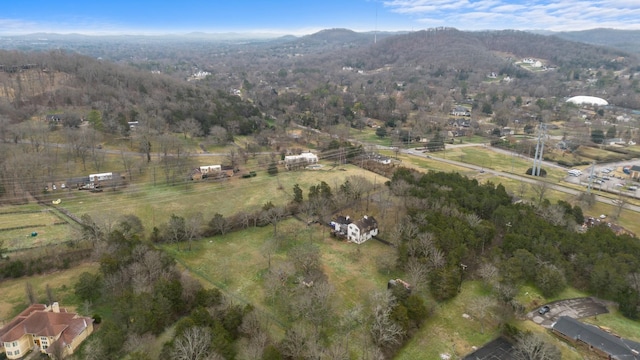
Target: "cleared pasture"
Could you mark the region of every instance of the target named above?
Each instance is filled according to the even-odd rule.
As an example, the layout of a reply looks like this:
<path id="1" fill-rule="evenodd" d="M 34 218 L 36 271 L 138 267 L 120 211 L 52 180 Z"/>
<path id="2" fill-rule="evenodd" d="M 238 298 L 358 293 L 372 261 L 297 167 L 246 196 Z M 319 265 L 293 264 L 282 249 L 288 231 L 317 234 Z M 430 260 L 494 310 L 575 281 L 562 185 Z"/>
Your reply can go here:
<path id="1" fill-rule="evenodd" d="M 55 210 L 47 207 L 36 204 L 31 204 L 20 206 L 0 206 L 0 239 L 3 243 L 3 247 L 10 251 L 33 248 L 63 242 L 68 240 L 72 230 L 72 226 L 67 222 L 65 218 L 58 216 Z M 38 236 L 31 236 L 35 232 Z"/>
<path id="2" fill-rule="evenodd" d="M 148 229 L 166 222 L 172 213 L 185 217 L 200 211 L 207 220 L 217 213 L 227 216 L 243 211 L 252 211 L 261 207 L 270 200 L 275 206 L 287 203 L 293 199 L 293 186 L 298 183 L 307 197 L 309 186 L 325 181 L 333 188 L 343 183 L 348 176 L 359 175 L 367 178 L 380 185 L 387 179 L 352 165 L 343 165 L 336 169 L 326 164 L 322 169 L 313 171 L 287 171 L 280 169 L 278 176 L 269 176 L 266 171 L 257 171 L 257 177 L 243 178 L 239 176 L 219 181 L 190 181 L 171 186 L 158 182 L 145 182 L 133 184 L 117 190 L 106 189 L 99 193 L 75 190 L 62 200 L 64 208 L 78 216 L 88 214 L 95 218 L 116 218 L 123 214 L 136 214 L 146 224 Z"/>

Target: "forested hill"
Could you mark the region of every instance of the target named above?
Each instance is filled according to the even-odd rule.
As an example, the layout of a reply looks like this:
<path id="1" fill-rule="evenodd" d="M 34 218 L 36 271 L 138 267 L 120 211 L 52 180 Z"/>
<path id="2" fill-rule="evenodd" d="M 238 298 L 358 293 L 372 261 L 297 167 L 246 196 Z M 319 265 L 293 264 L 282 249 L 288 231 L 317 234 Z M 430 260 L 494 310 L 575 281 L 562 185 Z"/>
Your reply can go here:
<path id="1" fill-rule="evenodd" d="M 450 28 L 437 28 L 389 37 L 371 45 L 344 54 L 343 58 L 355 58 L 368 69 L 380 68 L 385 65 L 416 64 L 445 64 L 449 67 L 458 69 L 489 68 L 512 57 L 516 60 L 523 58 L 535 58 L 547 60 L 553 66 L 584 68 L 620 68 L 629 63 L 637 61 L 633 55 L 615 49 L 574 42 L 557 37 L 540 35 L 519 31 L 499 31 L 465 32 Z M 622 63 L 611 60 L 625 58 L 628 63 Z M 327 56 L 341 56 L 338 54 L 331 54 Z"/>
<path id="2" fill-rule="evenodd" d="M 261 126 L 260 113 L 254 106 L 227 92 L 212 90 L 184 80 L 95 59 L 89 57 L 63 51 L 36 52 L 0 51 L 0 113 L 15 123 L 35 115 L 56 111 L 85 113 L 89 108 L 101 111 L 106 130 L 114 130 L 130 121 L 138 121 L 145 117 L 158 117 L 166 121 L 166 126 L 171 127 L 188 118 L 193 118 L 201 124 L 206 134 L 210 127 L 217 125 L 226 127 L 232 120 L 242 133 L 249 133 Z"/>
<path id="3" fill-rule="evenodd" d="M 571 41 L 582 42 L 584 43 L 610 47 L 637 54 L 640 54 L 640 30 L 623 30 L 599 28 L 590 30 L 552 33 L 557 36 Z"/>

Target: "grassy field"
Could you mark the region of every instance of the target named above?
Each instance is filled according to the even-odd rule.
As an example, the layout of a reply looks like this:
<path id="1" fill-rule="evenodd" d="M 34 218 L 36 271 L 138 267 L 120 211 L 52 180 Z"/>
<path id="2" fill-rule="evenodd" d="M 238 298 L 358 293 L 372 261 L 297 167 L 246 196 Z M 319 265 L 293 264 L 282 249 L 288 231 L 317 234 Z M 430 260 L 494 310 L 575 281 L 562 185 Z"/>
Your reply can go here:
<path id="1" fill-rule="evenodd" d="M 439 359 L 442 354 L 448 354 L 453 359 L 460 358 L 473 351 L 473 346 L 481 347 L 486 343 L 500 335 L 496 320 L 490 317 L 484 322 L 484 334 L 478 320 L 473 318 L 464 318 L 462 314 L 471 314 L 468 307 L 475 298 L 487 295 L 486 288 L 478 281 L 466 281 L 463 285 L 459 294 L 454 299 L 440 304 L 436 307 L 434 315 L 428 319 L 413 339 L 401 350 L 396 359 Z M 546 340 L 554 344 L 561 350 L 563 359 L 577 360 L 582 359 L 581 355 L 571 347 L 550 334 L 543 328 L 528 320 L 517 320 L 512 323 L 522 331 L 530 331 L 542 334 Z M 523 287 L 518 298 L 528 308 L 534 308 L 547 301 L 535 293 L 534 289 L 527 287 Z M 566 296 L 573 291 L 568 288 Z M 530 294 L 528 290 L 534 291 Z"/>
<path id="2" fill-rule="evenodd" d="M 85 263 L 71 269 L 34 276 L 3 280 L 0 286 L 2 296 L 0 296 L 0 321 L 6 321 L 16 315 L 28 306 L 28 301 L 25 290 L 27 282 L 31 284 L 37 299 L 42 303 L 47 303 L 46 285 L 49 285 L 52 290 L 55 299 L 64 307 L 80 309 L 80 303 L 73 292 L 73 286 L 82 272 L 96 272 L 98 269 L 98 265 L 94 263 Z"/>
<path id="3" fill-rule="evenodd" d="M 11 251 L 36 247 L 59 243 L 68 240 L 73 227 L 68 223 L 64 217 L 60 217 L 55 210 L 38 204 L 29 204 L 17 206 L 13 205 L 0 206 L 0 240 L 3 241 L 3 247 Z M 31 236 L 32 232 L 37 232 L 37 236 Z"/>
<path id="4" fill-rule="evenodd" d="M 272 238 L 273 228 L 269 226 L 261 228 L 250 228 L 246 230 L 199 241 L 192 251 L 178 250 L 177 246 L 166 246 L 165 249 L 170 253 L 185 267 L 203 279 L 205 283 L 218 287 L 233 299 L 242 303 L 251 303 L 276 323 L 288 327 L 287 318 L 276 305 L 269 305 L 265 298 L 263 277 L 268 268 L 268 259 L 263 253 L 265 240 Z M 358 305 L 364 304 L 373 290 L 386 288 L 387 281 L 395 274 L 382 274 L 376 270 L 379 259 L 390 256 L 395 250 L 377 241 L 369 241 L 359 246 L 329 237 L 326 229 L 322 238 L 322 229 L 317 225 L 300 229 L 301 223 L 297 220 L 291 219 L 282 222 L 279 226 L 280 237 L 287 238 L 286 243 L 281 250 L 272 256 L 271 263 L 274 268 L 286 258 L 286 250 L 296 243 L 311 241 L 320 247 L 321 253 L 322 268 L 329 281 L 336 289 L 333 303 L 336 314 L 341 314 Z M 355 351 L 359 351 L 360 347 L 356 340 L 351 346 Z"/>
<path id="5" fill-rule="evenodd" d="M 486 295 L 484 288 L 479 282 L 470 281 L 464 283 L 459 294 L 453 299 L 437 305 L 433 316 L 428 319 L 416 335 L 401 351 L 395 358 L 399 360 L 408 359 L 439 359 L 441 354 L 448 354 L 454 359 L 464 356 L 472 351 L 472 346 L 480 346 L 499 335 L 493 321 L 485 321 L 484 333 L 482 333 L 480 324 L 477 320 L 464 318 L 463 314 L 468 314 L 468 306 L 475 297 Z"/>
<path id="6" fill-rule="evenodd" d="M 63 201 L 61 206 L 79 216 L 86 213 L 95 218 L 104 217 L 115 218 L 122 214 L 136 214 L 150 229 L 168 220 L 172 213 L 182 216 L 201 212 L 207 220 L 217 213 L 227 216 L 242 211 L 250 211 L 258 208 L 270 201 L 276 205 L 288 203 L 293 197 L 292 189 L 295 184 L 300 184 L 306 198 L 309 187 L 324 181 L 334 188 L 343 183 L 348 176 L 358 175 L 363 176 L 380 185 L 387 180 L 380 176 L 351 165 L 346 165 L 336 169 L 327 164 L 322 170 L 289 172 L 283 170 L 275 177 L 270 176 L 264 171 L 257 171 L 257 176 L 245 179 L 238 176 L 218 182 L 208 181 L 191 181 L 173 186 L 150 182 L 137 183 L 115 191 L 108 189 L 101 193 L 96 193 L 74 190 L 61 197 Z"/>

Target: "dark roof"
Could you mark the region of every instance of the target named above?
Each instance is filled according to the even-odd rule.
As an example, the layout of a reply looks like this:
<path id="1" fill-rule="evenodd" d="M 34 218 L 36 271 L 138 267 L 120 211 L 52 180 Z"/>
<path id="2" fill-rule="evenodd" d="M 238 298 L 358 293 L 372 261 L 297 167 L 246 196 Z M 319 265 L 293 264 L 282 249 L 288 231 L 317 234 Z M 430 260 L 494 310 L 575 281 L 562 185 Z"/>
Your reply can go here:
<path id="1" fill-rule="evenodd" d="M 372 230 L 373 229 L 377 228 L 377 221 L 371 216 L 367 216 L 365 215 L 362 219 L 355 221 L 354 224 L 355 225 L 362 231 L 360 232 L 367 232 Z"/>
<path id="2" fill-rule="evenodd" d="M 630 170 L 633 171 L 640 172 L 640 166 L 637 165 L 633 165 Z"/>
<path id="3" fill-rule="evenodd" d="M 565 316 L 561 316 L 552 326 L 553 330 L 565 336 L 574 340 L 583 342 L 611 356 L 612 359 L 621 360 L 640 360 L 640 343 L 614 336 L 606 332 L 595 326 L 583 323 L 575 319 Z"/>
<path id="4" fill-rule="evenodd" d="M 510 360 L 514 358 L 514 348 L 512 344 L 503 337 L 499 337 L 490 342 L 473 352 L 464 357 L 463 360 Z"/>
<path id="5" fill-rule="evenodd" d="M 351 223 L 351 219 L 345 216 L 337 216 L 336 222 L 339 224 L 347 224 L 347 225 Z"/>

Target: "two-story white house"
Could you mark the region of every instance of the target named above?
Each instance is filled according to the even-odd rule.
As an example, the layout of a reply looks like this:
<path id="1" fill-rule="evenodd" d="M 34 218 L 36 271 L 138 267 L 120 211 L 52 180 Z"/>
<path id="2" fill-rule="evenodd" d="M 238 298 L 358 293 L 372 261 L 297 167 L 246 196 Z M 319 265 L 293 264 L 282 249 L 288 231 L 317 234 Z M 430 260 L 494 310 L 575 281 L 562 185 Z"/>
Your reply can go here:
<path id="1" fill-rule="evenodd" d="M 285 167 L 289 170 L 293 170 L 306 167 L 306 166 L 318 163 L 318 156 L 310 152 L 303 152 L 302 154 L 296 155 L 285 156 L 284 161 Z"/>
<path id="2" fill-rule="evenodd" d="M 358 220 L 347 225 L 347 236 L 348 240 L 357 244 L 361 244 L 370 239 L 374 236 L 378 236 L 378 226 L 377 221 L 373 217 L 365 215 L 362 219 Z"/>

